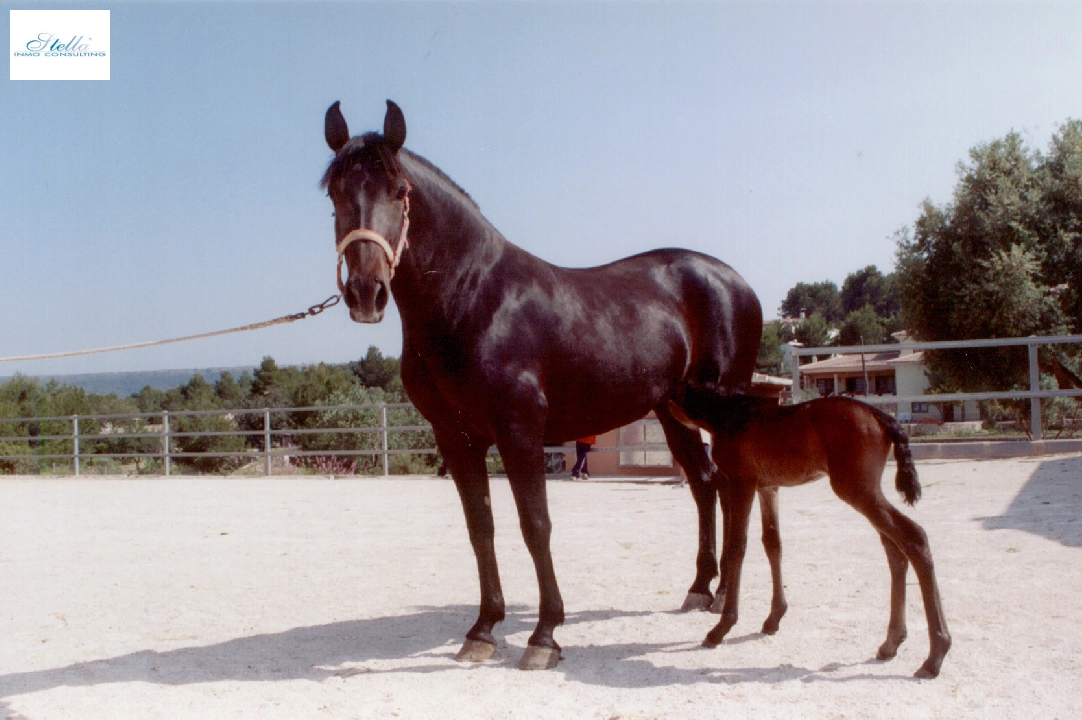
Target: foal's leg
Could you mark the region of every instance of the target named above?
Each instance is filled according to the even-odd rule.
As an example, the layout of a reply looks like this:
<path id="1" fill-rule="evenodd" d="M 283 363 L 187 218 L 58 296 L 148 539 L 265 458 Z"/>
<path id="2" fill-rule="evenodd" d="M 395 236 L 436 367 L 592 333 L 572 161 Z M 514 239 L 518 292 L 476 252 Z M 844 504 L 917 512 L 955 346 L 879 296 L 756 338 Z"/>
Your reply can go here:
<path id="1" fill-rule="evenodd" d="M 896 545 L 912 565 L 919 582 L 928 625 L 930 648 L 929 655 L 915 676 L 919 678 L 935 678 L 939 673 L 943 660 L 951 645 L 951 639 L 946 623 L 934 570 L 934 566 L 926 533 L 919 525 L 890 504 L 879 489 L 881 470 L 875 477 L 874 484 L 865 477 L 831 475 L 831 484 L 838 496 L 866 516 L 873 526 Z M 892 610 L 894 600 L 892 591 Z"/>
<path id="2" fill-rule="evenodd" d="M 894 658 L 898 648 L 907 637 L 906 612 L 905 604 L 906 592 L 906 576 L 909 564 L 905 555 L 891 539 L 880 533 L 880 538 L 886 553 L 891 574 L 891 606 L 887 637 L 877 654 L 877 660 L 888 660 Z"/>
<path id="3" fill-rule="evenodd" d="M 721 576 L 725 589 L 724 602 L 719 622 L 707 635 L 702 644 L 707 647 L 716 647 L 735 624 L 738 618 L 738 604 L 741 570 L 747 544 L 747 534 L 750 512 L 755 493 L 755 483 L 735 477 L 722 478 L 719 472 L 718 484 L 726 483 L 725 494 L 727 498 L 723 505 L 725 509 L 725 528 L 721 564 Z"/>
<path id="4" fill-rule="evenodd" d="M 775 634 L 788 607 L 784 592 L 781 570 L 781 557 L 782 549 L 779 526 L 778 493 L 776 487 L 758 488 L 758 492 L 762 521 L 762 541 L 771 569 L 773 595 L 772 593 L 771 611 L 762 628 L 764 634 Z M 726 596 L 727 580 L 723 569 L 722 576 L 713 602 L 710 607 L 711 612 L 722 613 Z M 722 506 L 723 526 L 723 538 L 730 532 L 729 515 L 727 508 L 726 491 L 718 491 Z M 724 480 L 719 478 L 719 488 L 725 488 Z"/>
<path id="5" fill-rule="evenodd" d="M 767 488 L 759 488 L 758 493 L 762 524 L 762 542 L 770 565 L 773 590 L 770 613 L 762 627 L 763 634 L 773 635 L 777 632 L 781 619 L 787 611 L 787 602 L 785 597 L 781 569 L 782 547 L 779 528 L 778 487 Z"/>
<path id="6" fill-rule="evenodd" d="M 519 664 L 520 669 L 547 669 L 555 666 L 560 658 L 560 648 L 553 636 L 553 630 L 564 622 L 564 607 L 557 583 L 550 550 L 551 524 L 547 503 L 543 445 L 539 433 L 534 442 L 525 442 L 530 434 L 515 432 L 513 426 L 508 435 L 497 441 L 517 506 L 523 538 L 534 563 L 540 591 L 540 602 L 538 623 Z"/>
<path id="7" fill-rule="evenodd" d="M 675 420 L 666 402 L 654 410 L 665 433 L 666 439 L 674 458 L 685 471 L 698 514 L 698 549 L 696 559 L 696 575 L 680 610 L 686 611 L 708 609 L 714 597 L 710 590 L 710 584 L 718 574 L 718 562 L 716 554 L 716 492 L 711 478 L 715 469 L 708 456 L 698 430 L 689 428 Z"/>
<path id="8" fill-rule="evenodd" d="M 491 659 L 497 643 L 491 630 L 505 618 L 505 605 L 500 582 L 494 544 L 494 526 L 489 489 L 489 482 L 485 460 L 488 448 L 459 448 L 453 444 L 441 443 L 440 448 L 460 496 L 471 543 L 477 561 L 481 594 L 479 618 L 467 634 L 467 640 L 455 658 L 460 661 L 476 662 Z"/>

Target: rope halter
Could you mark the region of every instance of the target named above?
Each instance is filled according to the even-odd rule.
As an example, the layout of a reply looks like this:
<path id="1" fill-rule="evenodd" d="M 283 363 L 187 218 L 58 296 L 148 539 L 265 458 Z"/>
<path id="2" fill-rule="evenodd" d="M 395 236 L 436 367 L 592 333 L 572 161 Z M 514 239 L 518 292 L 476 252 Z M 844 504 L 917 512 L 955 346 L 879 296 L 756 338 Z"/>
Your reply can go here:
<path id="1" fill-rule="evenodd" d="M 374 230 L 363 228 L 357 228 L 346 235 L 336 246 L 338 256 L 336 273 L 336 277 L 339 291 L 344 295 L 346 291 L 341 275 L 345 251 L 354 241 L 365 241 L 375 243 L 385 253 L 390 269 L 390 278 L 393 278 L 396 270 L 401 261 L 403 252 L 408 246 L 409 210 L 410 205 L 409 194 L 411 187 L 407 181 L 406 186 L 406 192 L 403 198 L 403 210 L 401 228 L 396 247 L 392 247 L 385 237 Z"/>

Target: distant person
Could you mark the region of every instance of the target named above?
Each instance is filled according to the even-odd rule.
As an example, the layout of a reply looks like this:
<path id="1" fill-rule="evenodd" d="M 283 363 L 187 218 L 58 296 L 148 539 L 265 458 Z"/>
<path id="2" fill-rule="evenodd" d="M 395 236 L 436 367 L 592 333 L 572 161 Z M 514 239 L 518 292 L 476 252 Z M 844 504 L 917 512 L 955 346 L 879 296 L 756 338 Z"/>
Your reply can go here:
<path id="1" fill-rule="evenodd" d="M 588 479 L 588 455 L 596 441 L 596 436 L 587 436 L 576 441 L 576 462 L 571 472 L 571 479 Z"/>

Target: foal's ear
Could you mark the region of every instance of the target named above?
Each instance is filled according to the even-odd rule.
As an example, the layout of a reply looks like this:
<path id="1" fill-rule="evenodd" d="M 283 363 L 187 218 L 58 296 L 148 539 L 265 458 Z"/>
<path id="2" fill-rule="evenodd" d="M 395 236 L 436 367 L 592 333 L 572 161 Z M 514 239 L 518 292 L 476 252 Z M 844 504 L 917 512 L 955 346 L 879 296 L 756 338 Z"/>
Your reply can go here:
<path id="1" fill-rule="evenodd" d="M 406 126 L 404 116 L 398 105 L 391 100 L 387 100 L 387 110 L 384 122 L 384 143 L 392 152 L 397 153 L 399 149 L 403 146 L 406 138 Z"/>
<path id="2" fill-rule="evenodd" d="M 337 153 L 351 139 L 346 121 L 340 110 L 339 101 L 335 101 L 328 109 L 325 116 L 325 139 L 330 148 Z"/>

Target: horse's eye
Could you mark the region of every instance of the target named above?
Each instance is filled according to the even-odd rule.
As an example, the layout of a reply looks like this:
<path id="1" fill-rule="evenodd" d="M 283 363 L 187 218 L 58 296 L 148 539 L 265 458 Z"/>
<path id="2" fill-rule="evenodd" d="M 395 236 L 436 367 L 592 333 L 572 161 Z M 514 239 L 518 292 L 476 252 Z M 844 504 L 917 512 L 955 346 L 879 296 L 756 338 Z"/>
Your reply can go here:
<path id="1" fill-rule="evenodd" d="M 406 197 L 407 192 L 407 188 L 405 185 L 401 185 L 398 189 L 396 195 L 396 200 L 401 200 Z"/>

